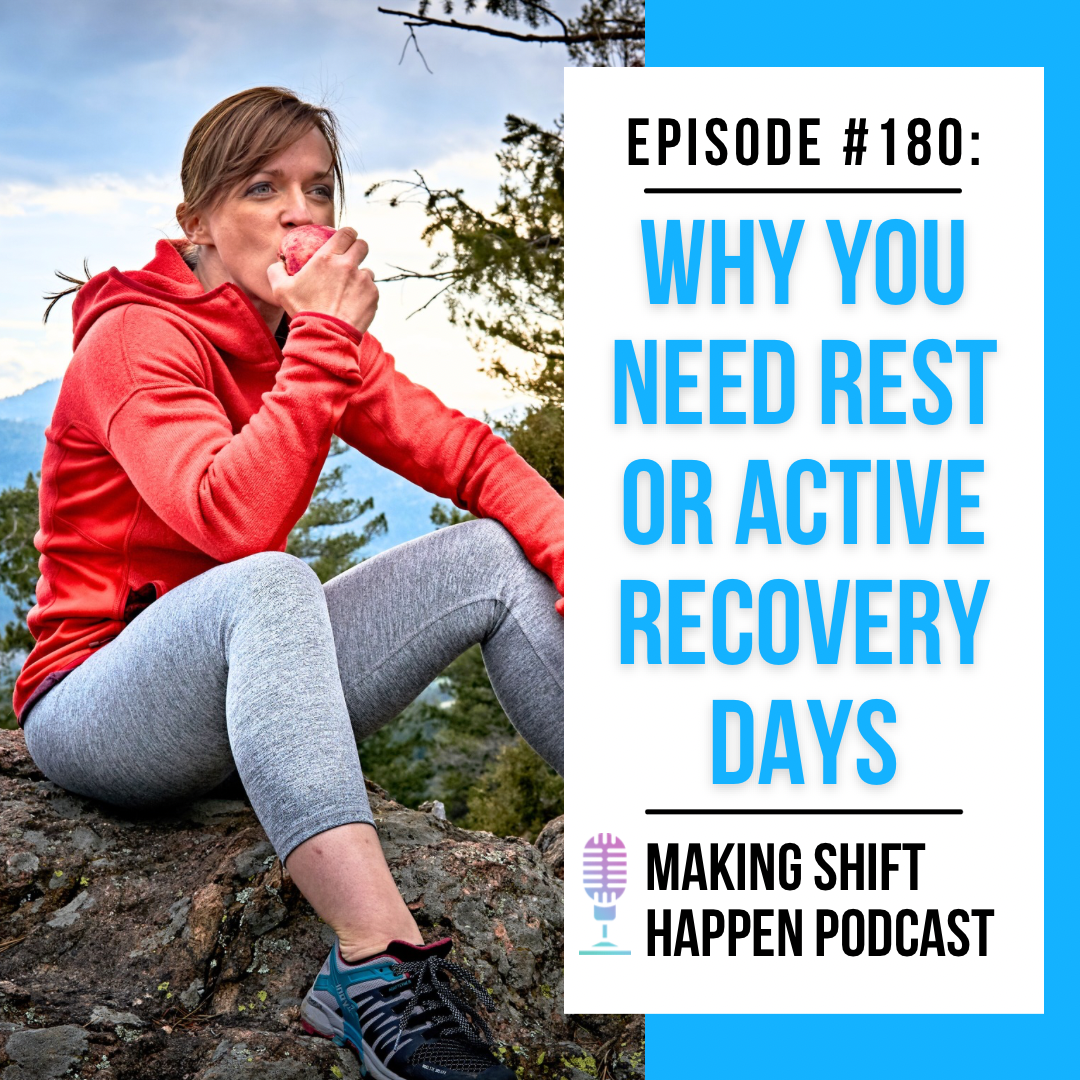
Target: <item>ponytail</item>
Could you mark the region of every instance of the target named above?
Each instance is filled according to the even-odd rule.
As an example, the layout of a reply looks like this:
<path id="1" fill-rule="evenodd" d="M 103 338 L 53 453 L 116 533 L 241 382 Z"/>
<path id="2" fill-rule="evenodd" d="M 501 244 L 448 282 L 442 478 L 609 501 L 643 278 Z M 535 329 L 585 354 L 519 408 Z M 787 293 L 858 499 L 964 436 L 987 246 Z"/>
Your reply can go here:
<path id="1" fill-rule="evenodd" d="M 57 270 L 55 276 L 65 282 L 71 283 L 71 287 L 57 292 L 43 294 L 43 298 L 50 301 L 43 315 L 43 324 L 47 323 L 48 318 L 53 308 L 62 297 L 76 292 L 89 281 L 91 275 L 88 265 L 88 259 L 84 257 L 83 268 L 85 278 L 81 279 L 70 276 Z"/>

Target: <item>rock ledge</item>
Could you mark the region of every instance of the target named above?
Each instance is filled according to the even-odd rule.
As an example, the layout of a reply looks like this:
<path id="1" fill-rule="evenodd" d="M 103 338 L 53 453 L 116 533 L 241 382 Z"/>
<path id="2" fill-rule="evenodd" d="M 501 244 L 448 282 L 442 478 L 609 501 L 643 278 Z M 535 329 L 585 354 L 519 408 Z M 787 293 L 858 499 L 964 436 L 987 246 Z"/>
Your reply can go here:
<path id="1" fill-rule="evenodd" d="M 0 1080 L 103 1077 L 118 1080 L 312 1080 L 360 1077 L 355 1056 L 300 1031 L 299 1005 L 333 938 L 283 871 L 238 784 L 169 813 L 139 818 L 67 793 L 44 778 L 28 757 L 20 731 L 0 731 L 0 1013 Z M 523 1080 L 592 1077 L 644 1077 L 642 1017 L 565 1016 L 562 1011 L 562 820 L 551 823 L 534 846 L 525 841 L 460 830 L 434 814 L 406 809 L 369 784 L 371 801 L 391 870 L 426 937 L 452 936 L 456 958 L 493 991 L 499 1007 L 492 1024 L 506 1060 Z"/>

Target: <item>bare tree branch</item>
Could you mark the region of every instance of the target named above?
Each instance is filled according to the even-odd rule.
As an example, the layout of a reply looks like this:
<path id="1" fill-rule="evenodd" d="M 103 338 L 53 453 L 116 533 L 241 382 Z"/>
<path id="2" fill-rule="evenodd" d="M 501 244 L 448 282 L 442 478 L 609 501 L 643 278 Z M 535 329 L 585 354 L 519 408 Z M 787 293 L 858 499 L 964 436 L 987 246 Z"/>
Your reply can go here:
<path id="1" fill-rule="evenodd" d="M 411 280 L 429 280 L 446 283 L 443 288 L 438 290 L 423 304 L 409 314 L 406 318 L 408 319 L 423 311 L 440 296 L 453 286 L 462 275 L 455 270 L 449 270 L 432 273 L 424 273 L 413 271 L 391 264 L 392 268 L 400 272 L 387 278 L 376 279 L 377 283 L 387 283 Z"/>
<path id="2" fill-rule="evenodd" d="M 482 33 L 523 42 L 563 44 L 567 46 L 610 41 L 645 40 L 645 31 L 643 26 L 625 30 L 602 31 L 598 30 L 579 34 L 564 33 L 551 35 L 519 33 L 478 24 L 464 23 L 454 19 L 443 20 L 416 13 L 378 7 L 378 12 L 417 21 L 407 21 L 404 25 L 412 30 L 429 26 L 440 26 Z"/>
<path id="3" fill-rule="evenodd" d="M 390 283 L 411 280 L 452 281 L 461 275 L 455 270 L 448 270 L 426 273 L 407 269 L 390 263 L 392 269 L 397 270 L 398 273 L 385 278 L 375 279 L 376 283 Z"/>
<path id="4" fill-rule="evenodd" d="M 399 67 L 403 61 L 410 41 L 415 47 L 416 51 L 429 74 L 433 74 L 432 70 L 428 64 L 416 37 L 414 29 L 410 29 L 409 37 L 406 42 L 399 60 Z"/>

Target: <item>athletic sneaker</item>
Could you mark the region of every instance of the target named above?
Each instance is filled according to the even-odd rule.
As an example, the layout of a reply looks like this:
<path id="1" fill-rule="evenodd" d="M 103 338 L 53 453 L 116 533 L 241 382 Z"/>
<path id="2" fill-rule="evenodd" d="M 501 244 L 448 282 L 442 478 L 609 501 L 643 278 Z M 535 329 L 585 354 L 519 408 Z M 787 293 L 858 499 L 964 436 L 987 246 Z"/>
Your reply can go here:
<path id="1" fill-rule="evenodd" d="M 446 959 L 452 943 L 448 938 L 421 947 L 394 940 L 383 953 L 352 965 L 343 960 L 336 942 L 301 1007 L 302 1026 L 307 1033 L 330 1038 L 339 1046 L 351 1046 L 360 1058 L 361 1074 L 383 1080 L 513 1080 L 515 1075 L 493 1056 L 491 1031 L 476 1009 L 456 994 L 448 976 L 454 975 L 460 986 L 469 988 L 484 1008 L 495 1008 L 491 997 L 469 972 Z"/>

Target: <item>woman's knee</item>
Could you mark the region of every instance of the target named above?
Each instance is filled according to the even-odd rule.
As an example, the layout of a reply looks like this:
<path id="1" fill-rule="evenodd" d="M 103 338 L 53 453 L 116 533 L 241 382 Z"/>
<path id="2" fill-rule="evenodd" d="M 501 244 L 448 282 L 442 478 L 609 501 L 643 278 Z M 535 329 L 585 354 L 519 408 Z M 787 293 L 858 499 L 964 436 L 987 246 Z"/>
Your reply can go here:
<path id="1" fill-rule="evenodd" d="M 269 592 L 285 591 L 322 599 L 321 583 L 310 566 L 300 558 L 282 551 L 268 551 L 254 554 L 217 568 L 226 571 L 232 585 L 240 588 L 248 595 L 259 596 Z"/>
<path id="2" fill-rule="evenodd" d="M 467 556 L 472 565 L 495 570 L 508 567 L 516 568 L 530 565 L 519 544 L 502 524 L 493 519 L 477 519 L 454 527 L 461 530 L 460 541 L 467 547 Z"/>
<path id="3" fill-rule="evenodd" d="M 310 631 L 314 632 L 327 619 L 325 598 L 319 578 L 305 562 L 284 552 L 273 551 L 254 554 L 216 568 L 208 573 L 221 575 L 217 582 L 219 591 L 214 605 L 222 614 L 220 628 L 225 634 L 222 642 L 227 654 L 234 633 L 239 630 L 283 640 Z"/>
<path id="4" fill-rule="evenodd" d="M 496 587 L 498 599 L 511 606 L 522 600 L 535 600 L 545 605 L 554 605 L 558 592 L 546 575 L 531 564 L 516 540 L 499 522 L 491 519 L 482 519 L 457 526 L 462 529 L 472 528 L 468 537 L 469 547 L 465 554 L 473 570 Z"/>

